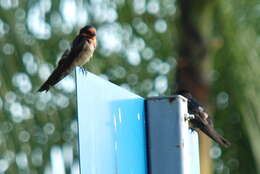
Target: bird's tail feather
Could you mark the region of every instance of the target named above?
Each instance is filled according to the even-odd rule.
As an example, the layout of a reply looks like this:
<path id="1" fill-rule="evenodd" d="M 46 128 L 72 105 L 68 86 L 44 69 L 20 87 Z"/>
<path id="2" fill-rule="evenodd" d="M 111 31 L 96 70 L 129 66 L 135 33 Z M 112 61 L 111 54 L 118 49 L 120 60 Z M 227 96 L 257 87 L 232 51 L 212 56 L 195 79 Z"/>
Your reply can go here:
<path id="1" fill-rule="evenodd" d="M 47 80 L 38 90 L 38 92 L 47 91 L 48 91 L 50 87 L 54 86 L 56 84 L 61 80 L 72 71 L 69 69 L 65 71 L 62 69 L 65 67 L 59 66 L 53 71 L 53 72 Z"/>
<path id="2" fill-rule="evenodd" d="M 227 148 L 228 147 L 232 144 L 231 143 L 223 137 L 217 133 L 214 129 L 208 126 L 204 126 L 200 127 L 200 130 L 211 138 L 216 142 L 222 146 Z"/>

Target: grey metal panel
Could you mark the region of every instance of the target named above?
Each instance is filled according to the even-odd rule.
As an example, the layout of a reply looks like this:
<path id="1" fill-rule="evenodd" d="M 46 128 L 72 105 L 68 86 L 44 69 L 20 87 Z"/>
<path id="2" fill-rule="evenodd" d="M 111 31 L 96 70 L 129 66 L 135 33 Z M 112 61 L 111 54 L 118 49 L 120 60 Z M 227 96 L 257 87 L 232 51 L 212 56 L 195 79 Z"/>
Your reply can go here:
<path id="1" fill-rule="evenodd" d="M 185 117 L 188 116 L 187 109 L 187 99 L 183 97 L 178 95 L 179 96 L 165 97 L 151 98 L 146 100 L 147 124 L 148 154 L 148 168 L 149 174 L 199 174 L 199 162 L 198 141 L 198 137 L 196 132 L 192 132 L 188 127 L 188 121 L 185 121 Z"/>

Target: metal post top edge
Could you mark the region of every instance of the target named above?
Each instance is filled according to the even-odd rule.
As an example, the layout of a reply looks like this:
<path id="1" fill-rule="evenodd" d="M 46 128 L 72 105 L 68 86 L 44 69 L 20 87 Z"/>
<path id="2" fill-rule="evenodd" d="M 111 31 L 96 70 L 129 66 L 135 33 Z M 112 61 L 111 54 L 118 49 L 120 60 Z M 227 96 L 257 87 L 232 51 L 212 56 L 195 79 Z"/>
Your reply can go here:
<path id="1" fill-rule="evenodd" d="M 185 101 L 186 102 L 187 102 L 187 98 L 186 98 L 181 95 L 171 95 L 169 96 L 163 96 L 149 97 L 145 98 L 146 101 L 163 100 L 180 99 Z M 87 71 L 87 75 L 89 75 L 93 77 L 94 76 L 95 76 L 105 81 L 110 84 L 118 87 L 121 87 L 117 85 L 108 80 L 103 79 L 97 75 L 91 72 Z M 77 86 L 78 79 L 80 75 L 79 76 L 80 71 L 79 67 L 77 67 L 75 72 L 76 78 L 76 84 Z M 130 93 L 132 93 L 132 92 L 126 89 L 122 88 L 124 90 Z M 143 97 L 133 93 L 135 95 L 141 98 L 143 98 Z"/>
<path id="2" fill-rule="evenodd" d="M 151 97 L 145 98 L 146 101 L 155 100 L 162 100 L 169 99 L 167 100 L 171 99 L 175 99 L 174 98 L 185 100 L 183 101 L 187 102 L 187 98 L 183 97 L 185 96 L 179 95 L 172 95 L 170 96 L 165 96 Z"/>

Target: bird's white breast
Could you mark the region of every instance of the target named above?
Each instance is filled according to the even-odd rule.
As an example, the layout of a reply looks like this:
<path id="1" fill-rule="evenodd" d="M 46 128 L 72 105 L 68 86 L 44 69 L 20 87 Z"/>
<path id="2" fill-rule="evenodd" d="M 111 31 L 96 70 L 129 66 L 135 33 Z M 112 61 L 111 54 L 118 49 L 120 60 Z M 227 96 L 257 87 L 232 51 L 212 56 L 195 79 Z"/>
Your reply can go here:
<path id="1" fill-rule="evenodd" d="M 81 52 L 80 51 L 79 55 L 75 61 L 75 66 L 81 66 L 87 63 L 91 58 L 95 49 L 94 45 L 86 41 Z"/>

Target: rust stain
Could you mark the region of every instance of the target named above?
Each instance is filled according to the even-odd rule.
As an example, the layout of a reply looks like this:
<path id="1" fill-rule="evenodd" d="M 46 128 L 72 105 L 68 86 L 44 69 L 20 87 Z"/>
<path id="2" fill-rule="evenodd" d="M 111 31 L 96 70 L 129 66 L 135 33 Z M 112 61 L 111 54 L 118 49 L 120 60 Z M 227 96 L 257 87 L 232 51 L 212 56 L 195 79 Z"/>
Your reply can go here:
<path id="1" fill-rule="evenodd" d="M 172 97 L 168 99 L 171 104 L 176 98 L 174 97 Z"/>

